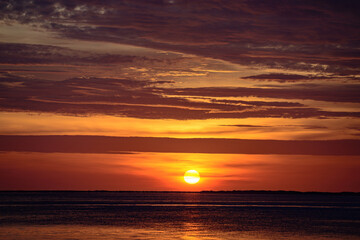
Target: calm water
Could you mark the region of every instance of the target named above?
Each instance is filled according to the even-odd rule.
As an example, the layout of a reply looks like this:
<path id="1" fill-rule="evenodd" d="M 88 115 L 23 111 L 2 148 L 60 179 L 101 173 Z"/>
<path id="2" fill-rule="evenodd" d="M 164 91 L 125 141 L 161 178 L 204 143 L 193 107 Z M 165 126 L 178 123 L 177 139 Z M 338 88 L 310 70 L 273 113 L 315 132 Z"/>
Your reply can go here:
<path id="1" fill-rule="evenodd" d="M 310 194 L 279 194 L 259 193 L 255 194 L 217 193 L 173 193 L 151 192 L 0 192 L 0 239 L 10 240 L 15 239 L 116 239 L 360 239 L 360 196 Z"/>

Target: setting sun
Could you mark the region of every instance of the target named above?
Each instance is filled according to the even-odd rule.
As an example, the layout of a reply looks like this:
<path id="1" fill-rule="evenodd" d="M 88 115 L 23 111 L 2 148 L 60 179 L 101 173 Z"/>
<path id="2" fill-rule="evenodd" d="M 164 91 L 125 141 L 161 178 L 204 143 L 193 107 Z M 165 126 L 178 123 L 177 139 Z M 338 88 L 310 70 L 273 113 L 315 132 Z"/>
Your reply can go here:
<path id="1" fill-rule="evenodd" d="M 200 174 L 195 170 L 189 170 L 185 172 L 184 177 L 184 181 L 189 184 L 197 184 L 195 183 L 199 182 L 200 178 Z"/>

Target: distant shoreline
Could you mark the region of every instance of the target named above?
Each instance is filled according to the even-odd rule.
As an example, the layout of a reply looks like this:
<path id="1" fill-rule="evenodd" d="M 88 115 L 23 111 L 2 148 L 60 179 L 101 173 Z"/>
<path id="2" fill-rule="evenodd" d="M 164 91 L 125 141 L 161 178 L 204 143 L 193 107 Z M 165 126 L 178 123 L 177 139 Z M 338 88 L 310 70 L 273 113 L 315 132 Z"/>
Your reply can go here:
<path id="1" fill-rule="evenodd" d="M 202 194 L 206 193 L 217 194 L 280 194 L 278 195 L 285 194 L 294 194 L 315 195 L 356 195 L 360 196 L 360 192 L 326 192 L 308 191 L 304 192 L 300 191 L 296 191 L 274 190 L 233 190 L 227 191 L 223 190 L 215 191 L 210 190 L 200 191 L 126 191 L 98 190 L 0 190 L 0 193 L 20 192 L 25 193 L 30 192 L 28 193 L 45 192 L 85 192 L 104 192 L 135 193 L 198 193 Z"/>

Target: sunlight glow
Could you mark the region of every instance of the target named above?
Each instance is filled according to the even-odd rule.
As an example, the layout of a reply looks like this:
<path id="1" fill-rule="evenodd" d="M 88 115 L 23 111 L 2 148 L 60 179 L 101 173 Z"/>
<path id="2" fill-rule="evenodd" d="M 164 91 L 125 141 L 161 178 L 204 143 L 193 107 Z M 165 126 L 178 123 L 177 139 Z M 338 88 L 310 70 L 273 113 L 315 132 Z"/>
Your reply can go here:
<path id="1" fill-rule="evenodd" d="M 184 181 L 189 184 L 197 184 L 195 183 L 199 182 L 200 178 L 200 174 L 195 170 L 189 170 L 185 172 L 184 177 Z"/>

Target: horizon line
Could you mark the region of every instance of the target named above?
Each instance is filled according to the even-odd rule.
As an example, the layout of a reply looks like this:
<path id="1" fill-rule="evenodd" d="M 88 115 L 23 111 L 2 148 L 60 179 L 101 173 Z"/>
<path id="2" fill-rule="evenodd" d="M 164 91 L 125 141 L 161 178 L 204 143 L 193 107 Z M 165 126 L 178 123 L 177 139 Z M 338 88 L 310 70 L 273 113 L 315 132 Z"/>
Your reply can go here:
<path id="1" fill-rule="evenodd" d="M 129 192 L 130 193 L 134 192 L 145 193 L 251 193 L 249 194 L 265 193 L 272 194 L 270 193 L 289 194 L 341 194 L 345 195 L 349 194 L 354 195 L 360 195 L 360 192 L 346 191 L 337 192 L 319 191 L 308 191 L 286 190 L 210 190 L 192 191 L 188 191 L 156 190 L 0 190 L 0 193 L 7 192 L 121 192 L 125 193 Z"/>

